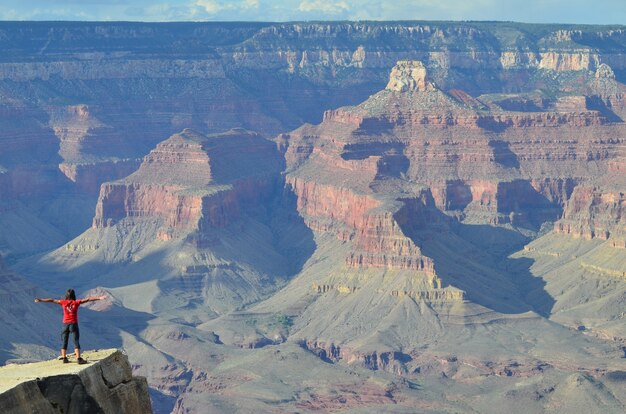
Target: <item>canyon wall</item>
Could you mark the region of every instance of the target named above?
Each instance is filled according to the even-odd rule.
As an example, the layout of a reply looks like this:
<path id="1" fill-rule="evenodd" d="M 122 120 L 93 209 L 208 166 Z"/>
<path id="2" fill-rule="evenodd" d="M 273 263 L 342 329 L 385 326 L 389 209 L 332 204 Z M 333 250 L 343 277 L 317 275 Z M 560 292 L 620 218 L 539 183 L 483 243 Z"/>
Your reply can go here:
<path id="1" fill-rule="evenodd" d="M 398 60 L 419 60 L 432 79 L 418 87 L 426 88 L 434 82 L 443 90 L 464 90 L 466 102 L 481 94 L 495 92 L 505 93 L 547 88 L 571 93 L 571 78 L 599 71 L 594 88 L 602 91 L 598 105 L 613 110 L 623 103 L 622 95 L 613 93 L 610 79 L 624 80 L 626 57 L 618 45 L 626 44 L 623 27 L 463 23 L 408 22 L 402 23 L 200 23 L 178 24 L 131 23 L 35 23 L 5 22 L 0 25 L 0 43 L 7 51 L 0 60 L 0 116 L 2 120 L 0 164 L 13 191 L 3 192 L 2 199 L 24 200 L 33 214 L 38 214 L 54 199 L 59 208 L 48 214 L 50 223 L 58 227 L 76 203 L 94 203 L 100 184 L 127 176 L 153 147 L 170 135 L 189 127 L 207 133 L 241 126 L 269 136 L 295 128 L 305 122 L 320 122 L 322 111 L 359 102 L 383 88 L 388 81 L 388 73 Z M 606 123 L 606 114 L 571 112 L 551 115 L 493 114 L 488 117 L 459 115 L 404 114 L 401 122 L 434 125 L 462 124 L 498 128 L 563 124 L 578 125 Z M 397 122 L 393 119 L 368 119 L 369 126 Z M 76 236 L 76 229 L 65 234 L 66 239 Z"/>
<path id="2" fill-rule="evenodd" d="M 224 227 L 239 218 L 241 210 L 250 205 L 260 204 L 274 193 L 278 184 L 281 162 L 271 144 L 258 135 L 240 129 L 207 137 L 187 129 L 161 143 L 145 157 L 137 171 L 122 180 L 103 184 L 101 190 L 92 225 L 94 229 L 109 227 L 124 219 L 130 224 L 134 220 L 149 219 L 159 221 L 161 227 L 157 237 L 166 240 L 203 228 L 214 227 Z"/>
<path id="3" fill-rule="evenodd" d="M 352 240 L 356 250 L 346 261 L 351 265 L 402 267 L 433 271 L 432 260 L 422 258 L 420 250 L 405 233 L 422 233 L 438 221 L 445 225 L 446 219 L 436 217 L 435 209 L 466 223 L 494 225 L 509 224 L 537 231 L 543 223 L 557 221 L 566 212 L 556 228 L 572 233 L 572 216 L 596 216 L 597 232 L 582 230 L 589 237 L 609 238 L 599 221 L 606 221 L 613 228 L 622 228 L 620 180 L 615 171 L 624 151 L 624 124 L 607 118 L 601 111 L 588 108 L 586 96 L 564 96 L 540 111 L 505 110 L 490 94 L 473 99 L 460 90 L 451 95 L 441 90 L 433 83 L 425 66 L 420 62 L 401 61 L 392 70 L 387 88 L 357 106 L 327 111 L 319 126 L 306 126 L 277 138 L 287 160 L 288 180 L 298 198 L 298 209 L 314 231 L 337 231 L 340 239 Z M 592 192 L 583 190 L 585 182 L 615 189 L 604 195 L 592 196 Z M 599 78 L 591 73 L 586 82 L 591 86 Z M 609 206 L 583 208 L 585 202 Z M 614 83 L 615 90 L 625 91 L 623 84 Z"/>
<path id="4" fill-rule="evenodd" d="M 608 240 L 614 248 L 623 245 L 624 182 L 620 171 L 626 131 L 624 123 L 589 105 L 588 96 L 566 95 L 551 101 L 547 96 L 542 108 L 511 108 L 512 94 L 502 106 L 502 94 L 484 94 L 474 98 L 459 89 L 449 93 L 440 89 L 422 62 L 401 61 L 391 70 L 388 86 L 360 104 L 327 111 L 319 125 L 306 125 L 277 137 L 276 142 L 285 155 L 288 186 L 297 198 L 296 207 L 308 227 L 321 239 L 332 236 L 341 243 L 332 256 L 315 260 L 338 260 L 329 271 L 321 265 L 310 287 L 315 299 L 299 317 L 293 336 L 326 361 L 349 360 L 394 371 L 403 368 L 396 351 L 413 347 L 417 338 L 406 332 L 394 333 L 394 346 L 388 346 L 386 340 L 368 332 L 367 326 L 387 327 L 391 317 L 399 327 L 425 323 L 432 317 L 440 322 L 449 309 L 478 305 L 500 312 L 518 314 L 530 310 L 545 316 L 552 298 L 543 291 L 524 264 L 508 259 L 508 255 L 542 232 L 556 231 L 587 239 Z M 321 323 L 326 307 L 336 307 L 349 324 Z M 598 77 L 592 71 L 586 75 L 584 88 L 592 90 Z M 625 91 L 624 86 L 610 77 L 614 90 Z M 429 329 L 432 333 L 441 328 L 436 321 Z M 372 303 L 371 308 L 362 310 L 360 303 Z M 395 306 L 404 309 L 387 317 Z M 420 315 L 409 319 L 406 312 L 416 312 Z M 616 313 L 614 301 L 609 306 Z"/>

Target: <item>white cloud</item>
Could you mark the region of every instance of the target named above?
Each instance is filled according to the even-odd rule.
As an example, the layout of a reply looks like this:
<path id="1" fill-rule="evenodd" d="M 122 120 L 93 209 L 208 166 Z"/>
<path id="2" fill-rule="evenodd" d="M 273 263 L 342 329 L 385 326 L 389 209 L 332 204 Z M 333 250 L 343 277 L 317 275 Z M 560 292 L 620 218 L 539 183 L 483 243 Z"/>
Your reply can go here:
<path id="1" fill-rule="evenodd" d="M 72 20 L 94 20 L 93 16 L 78 9 L 56 7 L 50 8 L 37 8 L 39 7 L 18 12 L 15 10 L 2 10 L 0 7 L 0 19 L 5 20 L 65 20 L 63 19 Z"/>
<path id="2" fill-rule="evenodd" d="M 318 0 L 303 0 L 299 5 L 298 10 L 305 12 L 318 12 L 332 14 L 339 14 L 346 11 L 350 10 L 350 6 L 344 1 Z"/>
<path id="3" fill-rule="evenodd" d="M 217 2 L 213 0 L 196 0 L 195 5 L 205 9 L 203 10 L 210 14 L 214 14 L 224 9 L 225 8 L 222 4 Z"/>
<path id="4" fill-rule="evenodd" d="M 241 7 L 244 9 L 259 8 L 259 0 L 244 0 Z"/>
<path id="5" fill-rule="evenodd" d="M 19 20 L 24 17 L 17 11 L 13 9 L 4 9 L 0 8 L 0 19 L 3 20 Z"/>
<path id="6" fill-rule="evenodd" d="M 195 0 L 194 6 L 201 8 L 205 12 L 212 15 L 222 12 L 227 11 L 234 11 L 238 10 L 245 11 L 251 9 L 259 9 L 259 0 L 243 0 L 238 2 L 226 1 L 227 2 L 212 0 Z"/>

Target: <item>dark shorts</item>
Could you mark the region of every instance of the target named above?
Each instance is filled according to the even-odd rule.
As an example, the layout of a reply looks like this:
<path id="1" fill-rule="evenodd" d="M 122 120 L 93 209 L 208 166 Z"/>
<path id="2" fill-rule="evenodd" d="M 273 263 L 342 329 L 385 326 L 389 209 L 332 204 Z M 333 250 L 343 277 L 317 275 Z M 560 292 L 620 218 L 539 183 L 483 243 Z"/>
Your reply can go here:
<path id="1" fill-rule="evenodd" d="M 62 349 L 67 349 L 68 341 L 70 332 L 73 333 L 73 337 L 74 345 L 75 349 L 80 349 L 79 338 L 80 337 L 78 323 L 63 323 L 63 330 L 61 334 L 62 336 Z"/>

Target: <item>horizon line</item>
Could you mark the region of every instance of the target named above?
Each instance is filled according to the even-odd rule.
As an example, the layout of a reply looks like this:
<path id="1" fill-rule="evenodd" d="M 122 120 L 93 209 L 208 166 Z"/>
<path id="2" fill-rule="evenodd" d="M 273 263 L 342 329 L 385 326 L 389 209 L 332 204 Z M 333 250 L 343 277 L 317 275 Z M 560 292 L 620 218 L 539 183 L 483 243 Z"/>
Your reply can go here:
<path id="1" fill-rule="evenodd" d="M 612 23 L 578 23 L 544 22 L 543 23 L 506 20 L 402 20 L 385 20 L 367 19 L 365 20 L 291 20 L 287 21 L 253 20 L 191 20 L 169 21 L 147 20 L 0 20 L 0 24 L 7 23 L 78 23 L 101 24 L 121 24 L 119 23 L 132 24 L 256 24 L 265 24 L 269 25 L 278 24 L 291 24 L 344 23 L 421 23 L 490 24 L 516 24 L 540 26 L 548 26 L 552 25 L 567 26 L 590 26 L 622 27 L 626 28 L 626 24 Z"/>

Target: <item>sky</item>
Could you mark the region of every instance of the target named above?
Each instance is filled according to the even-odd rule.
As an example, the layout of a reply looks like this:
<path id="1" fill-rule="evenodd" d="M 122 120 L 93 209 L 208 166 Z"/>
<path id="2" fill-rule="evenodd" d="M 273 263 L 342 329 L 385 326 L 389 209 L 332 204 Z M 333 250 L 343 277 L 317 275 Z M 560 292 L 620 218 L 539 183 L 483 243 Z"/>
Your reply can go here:
<path id="1" fill-rule="evenodd" d="M 268 21 L 274 22 L 320 20 L 484 20 L 513 21 L 535 23 L 626 24 L 626 3 L 622 0 L 321 0 L 0 0 L 0 20 L 67 20 L 100 21 Z"/>

